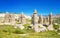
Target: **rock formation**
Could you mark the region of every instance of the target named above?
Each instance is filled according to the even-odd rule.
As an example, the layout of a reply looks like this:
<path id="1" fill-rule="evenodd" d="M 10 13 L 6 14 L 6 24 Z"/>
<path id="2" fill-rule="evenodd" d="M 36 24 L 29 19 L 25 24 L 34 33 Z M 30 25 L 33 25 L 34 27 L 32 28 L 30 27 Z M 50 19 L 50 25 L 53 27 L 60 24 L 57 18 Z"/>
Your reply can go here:
<path id="1" fill-rule="evenodd" d="M 22 14 L 19 15 L 19 23 L 24 24 L 26 24 L 26 19 L 22 11 Z"/>
<path id="2" fill-rule="evenodd" d="M 39 32 L 38 27 L 38 23 L 37 14 L 37 10 L 35 8 L 32 18 L 33 29 L 35 32 Z"/>

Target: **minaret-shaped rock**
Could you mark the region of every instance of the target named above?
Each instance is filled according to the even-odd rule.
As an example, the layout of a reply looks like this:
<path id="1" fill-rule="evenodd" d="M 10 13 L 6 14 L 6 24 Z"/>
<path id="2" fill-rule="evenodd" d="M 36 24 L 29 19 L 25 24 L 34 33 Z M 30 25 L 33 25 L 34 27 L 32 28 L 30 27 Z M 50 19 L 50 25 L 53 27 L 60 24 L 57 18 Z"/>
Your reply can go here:
<path id="1" fill-rule="evenodd" d="M 33 30 L 36 32 L 38 32 L 38 24 L 37 13 L 36 9 L 35 8 L 32 18 Z"/>
<path id="2" fill-rule="evenodd" d="M 47 17 L 46 20 L 46 25 L 49 25 L 49 17 Z"/>
<path id="3" fill-rule="evenodd" d="M 39 17 L 39 22 L 38 20 L 39 24 L 43 24 L 43 16 L 41 14 Z"/>
<path id="4" fill-rule="evenodd" d="M 44 23 L 45 25 L 46 23 L 46 16 L 43 21 Z"/>
<path id="5" fill-rule="evenodd" d="M 34 25 L 38 23 L 37 16 L 37 12 L 35 8 L 32 18 L 32 24 Z"/>
<path id="6" fill-rule="evenodd" d="M 49 15 L 49 23 L 48 30 L 54 30 L 52 22 L 52 11 Z"/>
<path id="7" fill-rule="evenodd" d="M 11 24 L 15 23 L 14 15 L 12 14 L 8 14 L 10 13 L 6 12 L 5 17 L 5 23 L 11 23 Z"/>
<path id="8" fill-rule="evenodd" d="M 7 11 L 5 15 L 5 21 L 4 19 L 5 23 L 9 23 L 9 13 Z"/>
<path id="9" fill-rule="evenodd" d="M 49 15 L 49 25 L 53 24 L 52 23 L 52 11 Z"/>
<path id="10" fill-rule="evenodd" d="M 49 25 L 49 17 L 47 17 L 47 21 Z"/>
<path id="11" fill-rule="evenodd" d="M 22 14 L 19 15 L 19 23 L 24 24 L 26 24 L 26 19 L 22 11 Z"/>

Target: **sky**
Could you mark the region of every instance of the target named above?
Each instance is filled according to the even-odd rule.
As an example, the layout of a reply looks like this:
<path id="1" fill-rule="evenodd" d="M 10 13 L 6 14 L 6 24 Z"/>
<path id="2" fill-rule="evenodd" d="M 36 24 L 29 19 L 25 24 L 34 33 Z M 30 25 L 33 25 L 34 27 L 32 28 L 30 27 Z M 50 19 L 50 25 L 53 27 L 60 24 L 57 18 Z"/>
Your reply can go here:
<path id="1" fill-rule="evenodd" d="M 32 15 L 35 8 L 37 10 L 37 14 L 40 15 L 40 14 L 44 15 L 48 15 L 51 11 L 53 15 L 58 14 L 60 14 L 60 0 L 0 0 L 0 12 L 6 13 L 4 12 L 14 13 L 21 14 L 19 13 L 24 12 L 25 15 Z"/>

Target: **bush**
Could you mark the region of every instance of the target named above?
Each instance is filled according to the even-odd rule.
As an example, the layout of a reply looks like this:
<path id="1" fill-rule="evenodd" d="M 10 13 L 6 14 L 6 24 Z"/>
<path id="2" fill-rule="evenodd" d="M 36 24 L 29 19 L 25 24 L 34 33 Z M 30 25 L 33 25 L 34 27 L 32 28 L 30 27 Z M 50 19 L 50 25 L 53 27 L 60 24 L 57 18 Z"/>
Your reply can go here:
<path id="1" fill-rule="evenodd" d="M 23 27 L 24 25 L 25 29 L 29 27 L 28 26 L 31 24 L 24 24 Z"/>
<path id="2" fill-rule="evenodd" d="M 14 31 L 14 33 L 19 34 L 23 34 L 26 33 L 22 30 L 18 28 Z"/>
<path id="3" fill-rule="evenodd" d="M 53 26 L 55 30 L 58 30 L 59 29 L 59 25 L 55 25 L 55 23 Z"/>

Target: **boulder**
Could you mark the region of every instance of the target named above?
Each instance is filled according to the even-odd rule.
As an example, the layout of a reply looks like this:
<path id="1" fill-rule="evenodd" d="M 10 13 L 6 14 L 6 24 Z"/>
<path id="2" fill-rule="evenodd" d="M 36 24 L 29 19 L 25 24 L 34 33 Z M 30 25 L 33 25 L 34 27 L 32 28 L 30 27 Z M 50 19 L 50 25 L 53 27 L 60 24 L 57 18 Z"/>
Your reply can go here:
<path id="1" fill-rule="evenodd" d="M 49 30 L 54 30 L 53 25 L 50 25 L 46 28 Z"/>
<path id="2" fill-rule="evenodd" d="M 22 30 L 24 29 L 24 26 L 22 25 L 17 26 Z"/>

